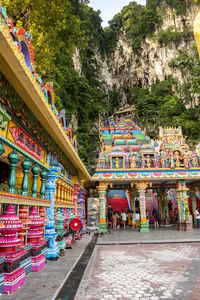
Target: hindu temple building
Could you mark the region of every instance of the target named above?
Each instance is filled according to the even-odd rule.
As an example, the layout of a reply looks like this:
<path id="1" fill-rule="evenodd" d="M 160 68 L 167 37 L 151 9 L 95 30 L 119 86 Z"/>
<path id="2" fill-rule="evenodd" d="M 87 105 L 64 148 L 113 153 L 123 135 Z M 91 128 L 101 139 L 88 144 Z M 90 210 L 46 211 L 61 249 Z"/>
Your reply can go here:
<path id="1" fill-rule="evenodd" d="M 55 231 L 55 219 L 65 221 L 65 227 L 61 226 L 64 234 L 69 230 L 69 221 L 75 217 L 81 219 L 83 230 L 85 230 L 85 200 L 88 184 L 91 178 L 87 170 L 78 155 L 76 137 L 72 134 L 71 124 L 66 125 L 65 111 L 57 111 L 54 102 L 53 82 L 44 83 L 41 77 L 35 72 L 34 63 L 34 51 L 31 41 L 31 34 L 22 28 L 16 29 L 8 17 L 5 9 L 0 6 L 0 134 L 0 237 L 0 292 L 7 293 L 12 293 L 24 284 L 26 276 L 31 272 L 38 272 L 43 268 L 48 259 L 56 260 L 60 252 L 71 240 L 70 235 L 63 236 L 63 243 L 57 243 L 58 235 Z"/>
<path id="2" fill-rule="evenodd" d="M 107 208 L 109 204 L 114 211 L 129 210 L 136 211 L 138 208 L 140 215 L 140 232 L 149 232 L 146 216 L 146 210 L 148 210 L 151 219 L 153 209 L 159 214 L 161 220 L 161 224 L 169 224 L 173 213 L 169 207 L 168 203 L 171 199 L 171 206 L 178 209 L 179 217 L 179 230 L 192 230 L 192 215 L 195 223 L 195 215 L 196 205 L 200 206 L 198 190 L 199 186 L 200 167 L 198 147 L 196 151 L 191 151 L 183 136 L 181 127 L 175 128 L 159 128 L 159 135 L 156 141 L 150 139 L 142 129 L 136 124 L 134 114 L 134 107 L 121 109 L 113 114 L 107 121 L 100 120 L 100 130 L 101 152 L 99 153 L 98 164 L 96 171 L 92 178 L 98 188 L 100 213 L 99 222 L 99 232 L 107 232 Z"/>

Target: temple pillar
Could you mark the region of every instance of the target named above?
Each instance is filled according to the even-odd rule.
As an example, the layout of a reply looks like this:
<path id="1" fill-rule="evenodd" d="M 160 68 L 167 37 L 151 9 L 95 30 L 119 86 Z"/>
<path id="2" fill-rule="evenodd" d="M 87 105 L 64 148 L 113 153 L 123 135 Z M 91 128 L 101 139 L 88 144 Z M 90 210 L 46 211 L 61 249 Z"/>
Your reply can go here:
<path id="1" fill-rule="evenodd" d="M 188 198 L 187 191 L 190 190 L 186 187 L 185 180 L 180 180 L 178 181 L 177 182 L 177 192 L 178 190 L 177 196 L 178 200 L 179 216 L 179 229 L 181 230 L 192 231 L 192 223 L 190 219 L 189 207 L 188 202 Z"/>
<path id="2" fill-rule="evenodd" d="M 85 190 L 81 190 L 80 193 L 79 199 L 80 199 L 81 210 L 81 214 L 82 228 L 82 229 L 83 234 L 86 230 L 85 225 L 85 199 L 87 192 Z"/>
<path id="3" fill-rule="evenodd" d="M 8 155 L 8 159 L 10 163 L 11 170 L 10 172 L 8 185 L 9 187 L 8 192 L 13 193 L 15 193 L 16 179 L 16 170 L 17 164 L 20 160 L 20 157 L 16 150 L 15 149 Z"/>
<path id="4" fill-rule="evenodd" d="M 168 212 L 168 211 L 167 194 L 165 190 L 165 187 L 163 186 L 161 186 L 159 198 L 160 207 L 160 211 L 161 225 L 169 225 L 170 223 Z"/>
<path id="5" fill-rule="evenodd" d="M 40 169 L 37 163 L 33 166 L 32 171 L 33 176 L 32 189 L 32 197 L 37 197 L 37 181 L 40 171 Z"/>
<path id="6" fill-rule="evenodd" d="M 196 215 L 195 213 L 197 205 L 196 204 L 196 191 L 197 191 L 196 187 L 190 187 L 189 192 L 190 190 L 191 201 L 192 205 L 192 209 L 193 221 L 195 227 L 197 223 L 196 219 Z"/>
<path id="7" fill-rule="evenodd" d="M 40 173 L 41 181 L 40 196 L 41 199 L 44 199 L 45 197 L 45 184 L 47 179 L 48 171 L 47 173 L 46 169 L 43 168 L 42 172 Z"/>
<path id="8" fill-rule="evenodd" d="M 140 182 L 136 183 L 136 185 L 137 188 L 139 193 L 140 211 L 140 232 L 149 232 L 149 230 L 146 218 L 146 202 L 145 195 L 147 186 L 148 188 L 148 183 L 144 182 Z"/>
<path id="9" fill-rule="evenodd" d="M 29 171 L 32 166 L 32 163 L 29 158 L 26 158 L 22 163 L 21 165 L 23 169 L 24 177 L 23 175 L 22 188 L 22 195 L 27 196 L 29 195 L 29 191 L 28 178 Z"/>
<path id="10" fill-rule="evenodd" d="M 81 188 L 80 185 L 76 184 L 74 185 L 73 200 L 75 208 L 74 209 L 74 214 L 76 218 L 77 215 L 77 202 L 80 189 Z"/>
<path id="11" fill-rule="evenodd" d="M 135 188 L 131 188 L 130 190 L 131 200 L 131 205 L 133 213 L 135 213 L 135 200 L 137 192 Z"/>
<path id="12" fill-rule="evenodd" d="M 99 216 L 100 214 L 99 221 L 99 228 L 98 232 L 100 233 L 104 233 L 107 232 L 106 219 L 106 193 L 107 187 L 109 183 L 101 182 L 100 181 L 100 185 L 97 188 L 99 195 Z"/>
<path id="13" fill-rule="evenodd" d="M 51 202 L 51 206 L 47 208 L 46 212 L 49 220 L 47 223 L 45 233 L 45 238 L 48 242 L 48 253 L 47 257 L 51 259 L 57 259 L 59 255 L 59 249 L 56 242 L 56 237 L 57 235 L 54 228 L 55 223 L 54 212 L 55 197 L 56 187 L 56 179 L 57 181 L 59 175 L 57 174 L 60 170 L 62 167 L 58 162 L 56 158 L 52 156 L 50 156 L 50 170 L 47 177 L 46 184 L 46 199 L 50 200 Z"/>

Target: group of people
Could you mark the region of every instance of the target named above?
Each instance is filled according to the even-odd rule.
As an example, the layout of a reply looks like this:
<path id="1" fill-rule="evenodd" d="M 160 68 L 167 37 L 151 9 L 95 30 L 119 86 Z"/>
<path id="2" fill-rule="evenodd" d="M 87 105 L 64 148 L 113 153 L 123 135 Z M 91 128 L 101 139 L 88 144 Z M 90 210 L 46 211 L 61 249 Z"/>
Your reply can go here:
<path id="1" fill-rule="evenodd" d="M 108 223 L 111 223 L 113 228 L 117 228 L 124 227 L 122 228 L 131 227 L 135 227 L 140 226 L 140 214 L 138 210 L 134 214 L 132 210 L 126 210 L 128 211 L 122 210 L 120 214 L 119 211 L 116 211 L 112 212 L 112 210 L 111 206 L 109 206 L 108 211 Z"/>

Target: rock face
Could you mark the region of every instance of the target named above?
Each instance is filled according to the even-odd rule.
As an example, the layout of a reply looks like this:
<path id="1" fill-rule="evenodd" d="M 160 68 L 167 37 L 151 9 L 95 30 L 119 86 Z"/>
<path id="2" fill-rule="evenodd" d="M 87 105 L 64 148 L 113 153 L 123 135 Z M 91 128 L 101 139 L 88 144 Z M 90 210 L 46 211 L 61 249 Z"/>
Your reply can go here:
<path id="1" fill-rule="evenodd" d="M 181 83 L 182 83 L 184 79 L 180 71 L 169 66 L 170 61 L 179 55 L 179 50 L 186 51 L 187 53 L 192 55 L 192 48 L 194 44 L 193 27 L 193 23 L 196 16 L 200 9 L 199 5 L 195 4 L 191 1 L 186 13 L 184 16 L 177 15 L 176 10 L 169 7 L 163 0 L 162 9 L 158 8 L 162 18 L 162 24 L 156 28 L 155 36 L 152 38 L 147 38 L 142 42 L 139 54 L 134 54 L 123 28 L 118 38 L 117 44 L 111 57 L 103 59 L 98 51 L 96 51 L 95 56 L 97 63 L 101 80 L 106 87 L 107 91 L 112 90 L 114 86 L 121 93 L 121 104 L 126 104 L 126 88 L 134 86 L 146 87 L 155 83 L 166 79 L 170 74 Z M 161 30 L 166 30 L 170 27 L 175 31 L 183 35 L 177 43 L 172 42 L 166 45 L 162 45 L 156 38 Z M 80 60 L 77 59 L 77 52 L 74 61 L 75 68 L 81 75 L 81 67 Z M 186 29 L 188 33 L 187 36 L 183 36 Z"/>

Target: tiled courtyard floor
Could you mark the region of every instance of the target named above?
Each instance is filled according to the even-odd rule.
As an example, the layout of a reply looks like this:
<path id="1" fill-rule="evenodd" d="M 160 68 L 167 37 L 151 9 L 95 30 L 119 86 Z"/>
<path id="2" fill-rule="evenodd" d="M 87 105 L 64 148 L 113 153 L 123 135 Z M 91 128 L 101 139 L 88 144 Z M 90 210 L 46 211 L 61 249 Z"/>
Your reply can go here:
<path id="1" fill-rule="evenodd" d="M 155 300 L 163 299 L 190 300 L 200 300 L 200 244 L 180 244 L 160 244 L 150 245 L 146 244 L 142 245 L 100 245 L 96 246 L 80 285 L 76 295 L 75 300 L 135 300 L 139 299 L 146 300 L 150 299 Z"/>
<path id="2" fill-rule="evenodd" d="M 102 236 L 99 236 L 97 244 L 101 245 L 106 244 L 104 245 L 113 244 L 122 244 L 155 243 L 170 242 L 168 243 L 181 242 L 200 242 L 200 229 L 196 229 L 192 232 L 178 231 L 175 226 L 164 227 L 164 226 L 157 229 L 150 227 L 150 232 L 146 233 L 140 233 L 139 230 L 130 228 L 110 229 L 109 228 L 108 233 Z"/>

